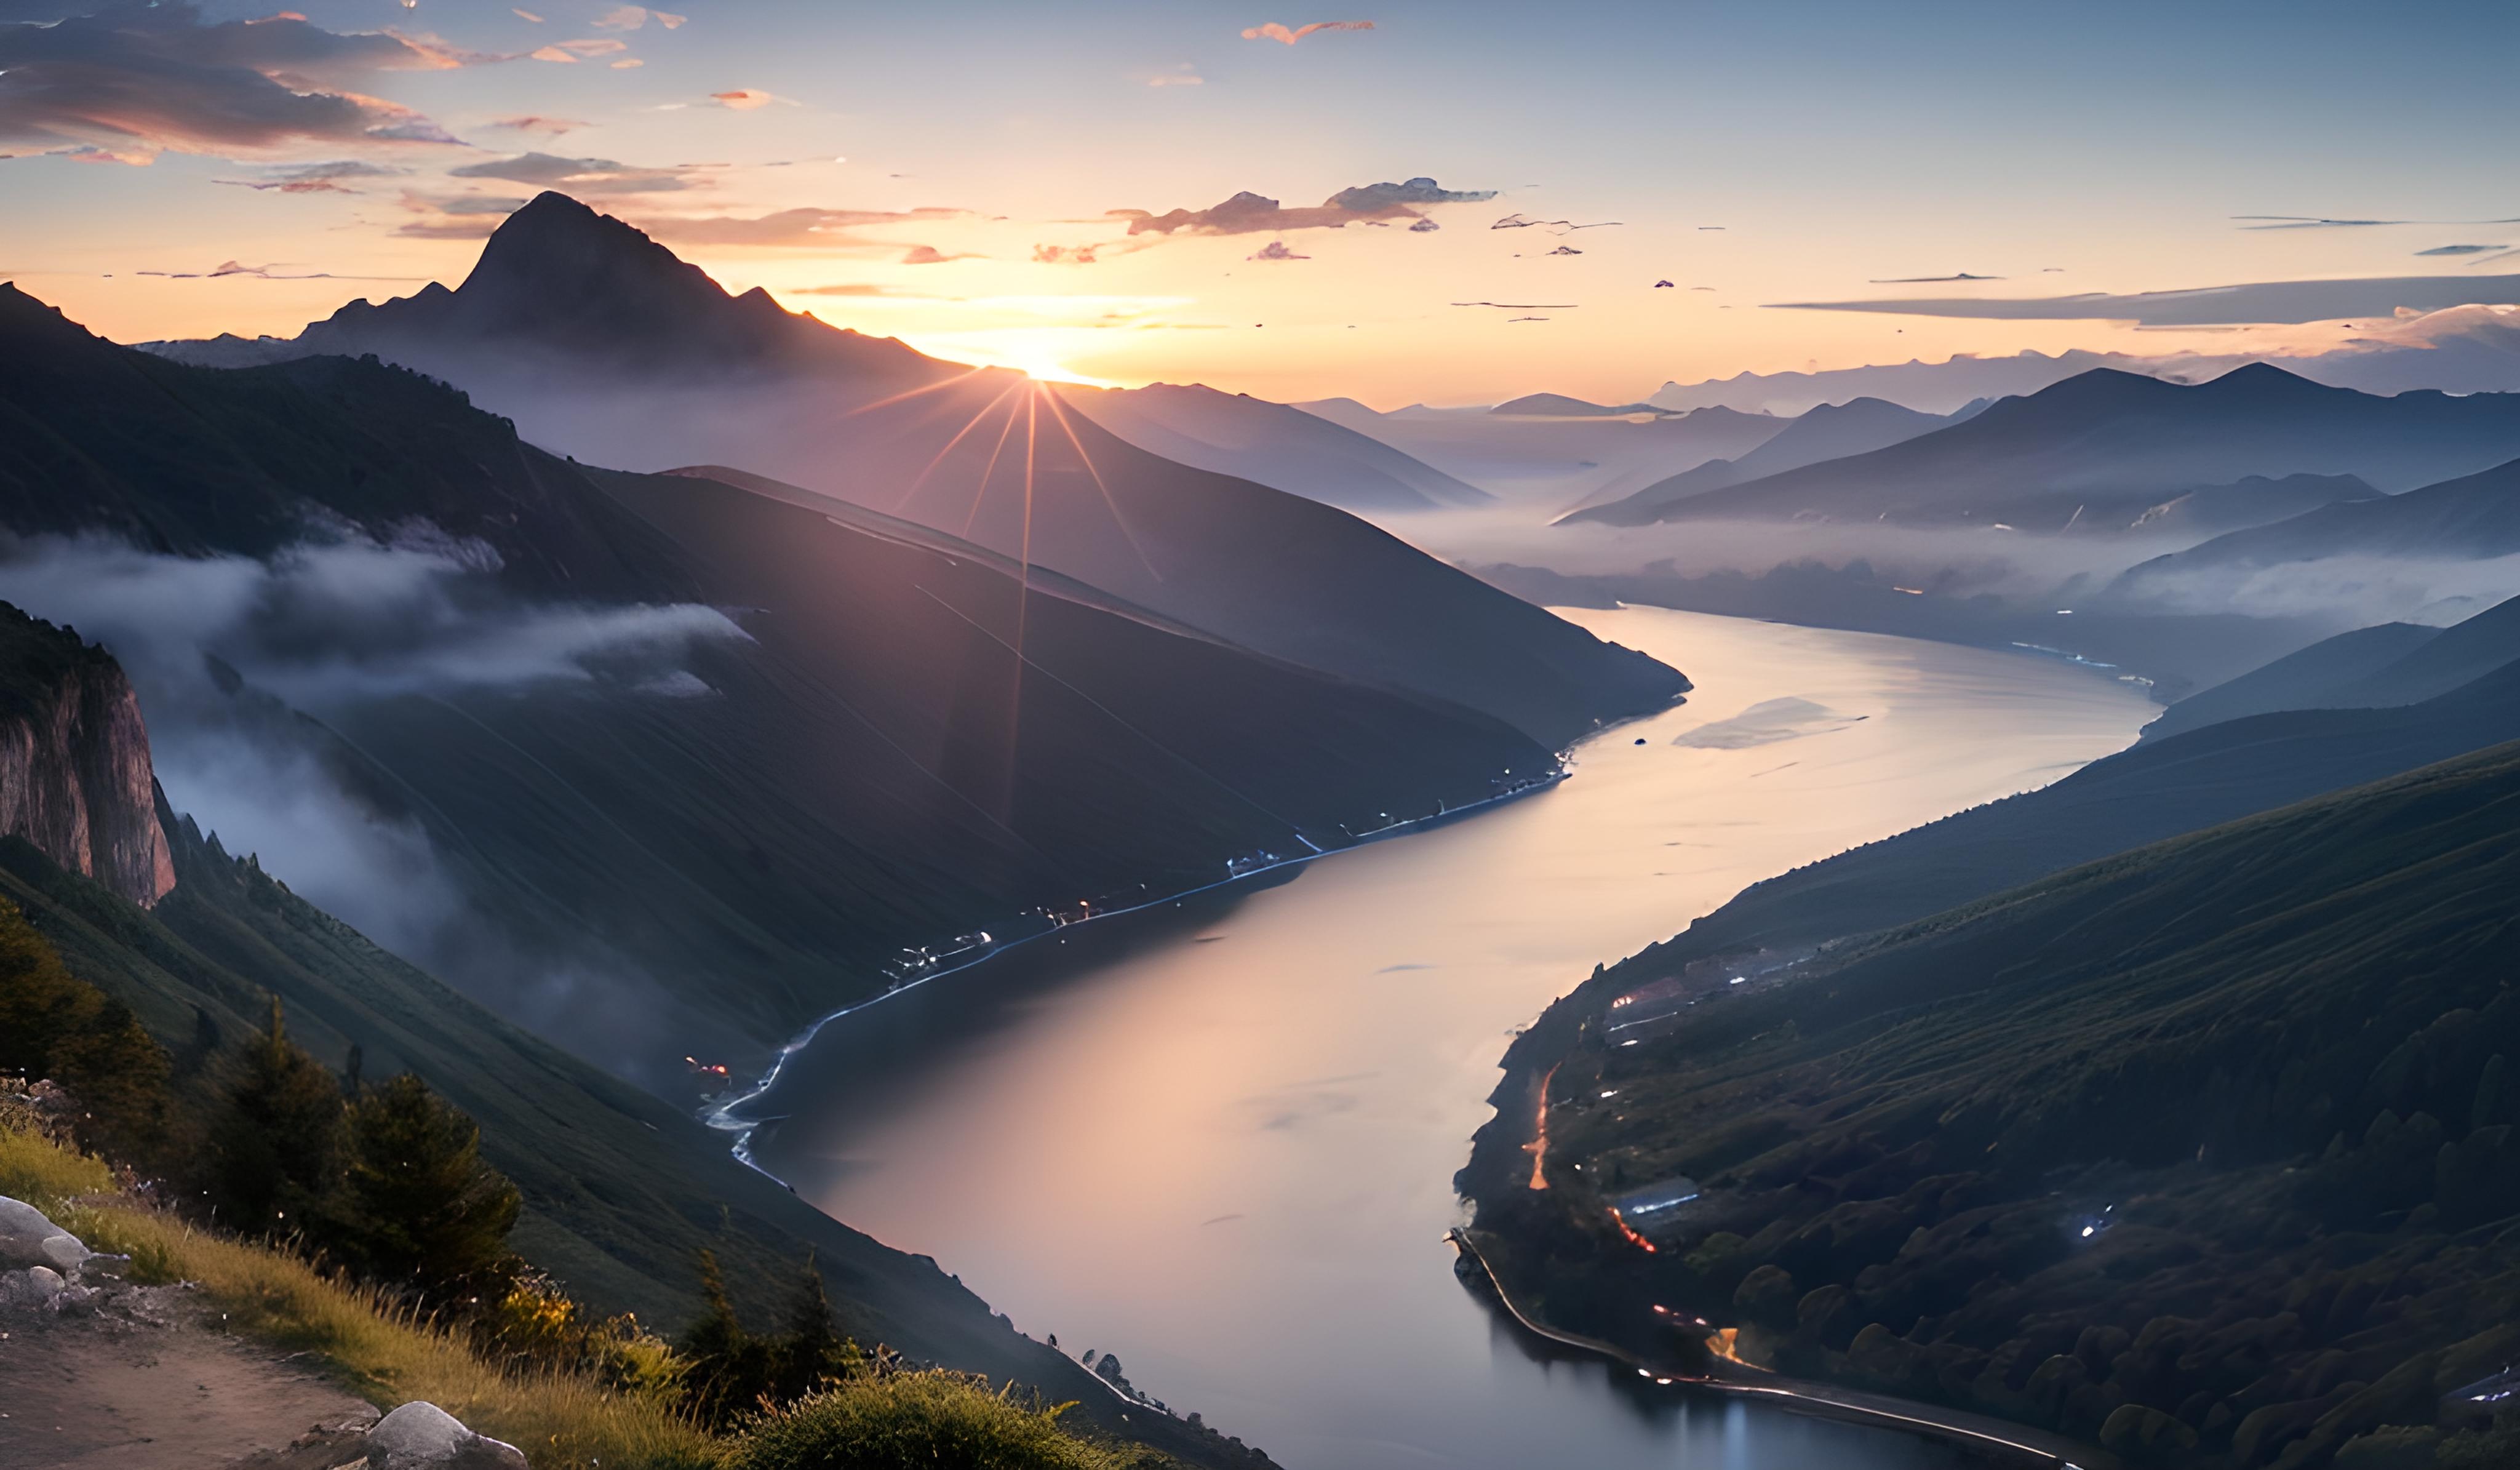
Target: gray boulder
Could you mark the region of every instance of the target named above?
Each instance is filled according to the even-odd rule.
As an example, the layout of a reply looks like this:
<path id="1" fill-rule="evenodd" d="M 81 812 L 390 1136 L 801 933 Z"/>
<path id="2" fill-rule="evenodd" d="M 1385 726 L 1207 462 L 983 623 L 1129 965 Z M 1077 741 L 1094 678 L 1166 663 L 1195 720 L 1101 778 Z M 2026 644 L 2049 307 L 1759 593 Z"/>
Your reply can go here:
<path id="1" fill-rule="evenodd" d="M 43 1308 L 53 1306 L 66 1290 L 64 1277 L 47 1266 L 36 1265 L 22 1269 L 0 1272 L 0 1309 L 22 1308 Z"/>
<path id="2" fill-rule="evenodd" d="M 74 1236 L 57 1226 L 36 1208 L 15 1199 L 0 1195 L 0 1269 L 19 1269 L 43 1266 L 68 1277 L 93 1254 Z"/>
<path id="3" fill-rule="evenodd" d="M 527 1458 L 515 1447 L 475 1433 L 436 1405 L 416 1400 L 385 1414 L 367 1434 L 367 1459 L 371 1470 L 527 1470 Z"/>

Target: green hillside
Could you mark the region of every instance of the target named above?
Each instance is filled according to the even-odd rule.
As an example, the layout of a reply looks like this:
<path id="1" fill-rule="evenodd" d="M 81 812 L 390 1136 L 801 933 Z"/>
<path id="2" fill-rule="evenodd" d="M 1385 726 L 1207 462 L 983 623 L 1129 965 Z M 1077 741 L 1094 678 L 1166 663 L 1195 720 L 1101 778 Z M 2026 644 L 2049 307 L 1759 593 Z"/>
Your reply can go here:
<path id="1" fill-rule="evenodd" d="M 1747 1327 L 1746 1341 L 1778 1363 L 2062 1429 L 2157 1463 L 2321 1465 L 2348 1440 L 2397 1424 L 2411 1445 L 2444 1414 L 2438 1396 L 2500 1369 L 2520 1348 L 2520 1099 L 2512 1063 L 2520 1043 L 2520 746 L 2506 746 L 2108 858 L 1818 955 L 1620 1031 L 1615 998 L 1671 970 L 1620 967 L 1591 983 L 1516 1047 L 1522 1086 L 1546 1077 L 1546 1192 L 1525 1187 L 1530 1116 L 1501 1118 L 1472 1171 L 1483 1226 L 1506 1232 L 1559 1312 L 1612 1322 L 1655 1301 Z M 1656 1251 L 1639 1251 L 1611 1223 L 1609 1205 L 1644 1203 L 1677 1176 L 1702 1190 L 1687 1203 L 1634 1217 Z"/>

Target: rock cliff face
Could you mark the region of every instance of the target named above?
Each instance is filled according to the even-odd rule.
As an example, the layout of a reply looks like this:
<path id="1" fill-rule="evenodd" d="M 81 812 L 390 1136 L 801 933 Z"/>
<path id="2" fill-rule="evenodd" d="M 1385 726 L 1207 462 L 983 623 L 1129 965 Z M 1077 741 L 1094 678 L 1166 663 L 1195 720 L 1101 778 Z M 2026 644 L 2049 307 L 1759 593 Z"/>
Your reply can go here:
<path id="1" fill-rule="evenodd" d="M 155 905 L 176 883 L 170 853 L 157 817 L 149 742 L 135 692 L 110 653 L 0 602 L 0 835 L 22 836 L 61 866 L 90 877 L 143 907 Z"/>

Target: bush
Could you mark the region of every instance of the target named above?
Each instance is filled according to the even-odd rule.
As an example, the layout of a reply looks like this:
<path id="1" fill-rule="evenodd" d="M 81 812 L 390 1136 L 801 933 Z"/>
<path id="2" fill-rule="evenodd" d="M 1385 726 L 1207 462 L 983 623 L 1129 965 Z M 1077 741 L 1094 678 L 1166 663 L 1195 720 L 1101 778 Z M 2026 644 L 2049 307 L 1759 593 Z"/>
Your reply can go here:
<path id="1" fill-rule="evenodd" d="M 770 1335 L 755 1334 L 741 1323 L 712 1252 L 702 1251 L 699 1261 L 705 1310 L 675 1345 L 686 1364 L 682 1380 L 687 1409 L 702 1424 L 720 1429 L 748 1413 L 800 1399 L 865 1370 L 865 1357 L 856 1344 L 837 1330 L 823 1280 L 810 1259 L 802 1270 L 788 1309 L 788 1331 Z"/>
<path id="2" fill-rule="evenodd" d="M 946 1465 L 962 1470 L 1120 1470 L 1132 1462 L 1118 1452 L 1065 1434 L 1056 1427 L 1060 1408 L 1026 1405 L 988 1390 L 985 1381 L 938 1370 L 862 1377 L 759 1417 L 747 1426 L 726 1462 L 727 1470 L 927 1470 Z"/>

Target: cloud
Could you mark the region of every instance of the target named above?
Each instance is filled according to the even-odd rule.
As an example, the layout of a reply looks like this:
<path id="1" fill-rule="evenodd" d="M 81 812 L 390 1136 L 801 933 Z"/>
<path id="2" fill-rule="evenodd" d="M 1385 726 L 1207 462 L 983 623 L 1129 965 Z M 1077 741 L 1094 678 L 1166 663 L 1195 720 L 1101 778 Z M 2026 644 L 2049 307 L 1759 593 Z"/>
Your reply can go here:
<path id="1" fill-rule="evenodd" d="M 491 179 L 562 189 L 573 195 L 594 195 L 678 192 L 693 186 L 692 171 L 678 168 L 640 168 L 602 159 L 567 159 L 533 151 L 514 158 L 490 161 L 447 169 L 450 177 Z"/>
<path id="2" fill-rule="evenodd" d="M 1099 252 L 1106 247 L 1099 244 L 1068 246 L 1036 244 L 1033 248 L 1032 258 L 1034 263 L 1088 265 L 1097 263 Z"/>
<path id="3" fill-rule="evenodd" d="M 502 130 L 559 136 L 593 124 L 580 120 L 537 115 L 521 115 L 493 120 L 488 126 Z"/>
<path id="4" fill-rule="evenodd" d="M 2416 256 L 2451 256 L 2480 254 L 2509 249 L 2502 245 L 2465 244 L 2453 244 L 2416 252 Z"/>
<path id="5" fill-rule="evenodd" d="M 1273 241 L 1246 258 L 1255 261 L 1286 261 L 1307 259 L 1312 257 L 1294 252 L 1282 241 Z"/>
<path id="6" fill-rule="evenodd" d="M 1312 22 L 1291 29 L 1281 23 L 1273 22 L 1242 30 L 1241 37 L 1247 40 L 1275 40 L 1289 46 L 1314 33 L 1328 31 L 1360 31 L 1375 29 L 1375 23 L 1369 21 Z"/>
<path id="7" fill-rule="evenodd" d="M 1480 201 L 1495 198 L 1495 191 L 1454 191 L 1442 189 L 1432 178 L 1417 177 L 1402 183 L 1377 183 L 1339 191 L 1319 207 L 1287 208 L 1278 201 L 1246 190 L 1204 211 L 1177 208 L 1159 216 L 1143 210 L 1114 210 L 1111 217 L 1129 219 L 1129 234 L 1216 234 L 1270 233 L 1298 228 L 1337 228 L 1352 223 L 1397 218 L 1419 219 L 1419 207 L 1438 204 Z"/>
<path id="8" fill-rule="evenodd" d="M 965 218 L 970 211 L 956 208 L 925 207 L 904 211 L 798 207 L 750 218 L 731 215 L 669 217 L 641 220 L 641 227 L 657 238 L 698 244 L 756 246 L 892 246 L 851 233 L 861 227 Z"/>
<path id="9" fill-rule="evenodd" d="M 350 84 L 376 72 L 452 69 L 496 60 L 427 37 L 390 31 L 338 33 L 323 29 L 289 12 L 262 20 L 204 23 L 196 5 L 124 3 L 49 24 L 0 23 L 0 143 L 95 147 L 118 153 L 160 150 L 212 155 L 252 155 L 294 143 L 453 143 L 433 122 L 410 109 L 352 91 Z"/>
<path id="10" fill-rule="evenodd" d="M 2464 304 L 2520 304 L 2520 276 L 2412 277 L 2262 283 L 2127 295 L 2094 294 L 2025 299 L 1936 299 L 1770 303 L 1783 309 L 1857 311 L 1947 317 L 2020 320 L 2111 320 L 2160 328 L 2245 324 L 2292 324 L 2392 315 L 2401 308 L 2426 313 Z"/>
<path id="11" fill-rule="evenodd" d="M 796 106 L 791 100 L 759 89 L 742 88 L 710 94 L 709 100 L 711 104 L 731 110 L 742 111 L 757 110 L 773 104 Z"/>
<path id="12" fill-rule="evenodd" d="M 1580 255 L 1583 252 L 1573 247 L 1561 244 L 1551 251 L 1544 253 L 1552 256 L 1565 256 Z"/>
<path id="13" fill-rule="evenodd" d="M 75 162 L 145 166 L 154 164 L 157 155 L 148 151 L 118 151 L 94 145 L 80 145 L 74 147 L 53 150 L 49 156 L 60 157 Z"/>
<path id="14" fill-rule="evenodd" d="M 540 15 L 520 9 L 512 9 L 512 14 L 528 23 L 537 24 L 544 23 L 545 18 Z"/>
<path id="15" fill-rule="evenodd" d="M 480 195 L 434 196 L 406 191 L 401 200 L 401 208 L 419 217 L 403 222 L 393 233 L 408 238 L 446 240 L 485 240 L 505 217 L 527 203 L 526 199 Z"/>
<path id="16" fill-rule="evenodd" d="M 642 68 L 645 64 L 644 60 L 634 57 L 613 61 L 609 66 L 614 69 L 625 69 Z"/>
<path id="17" fill-rule="evenodd" d="M 903 255 L 899 263 L 910 265 L 919 265 L 942 263 L 963 259 L 984 257 L 972 253 L 942 253 L 932 246 L 922 244 L 911 247 Z"/>
<path id="18" fill-rule="evenodd" d="M 1191 63 L 1182 63 L 1171 72 L 1159 73 L 1146 78 L 1146 84 L 1150 87 L 1199 86 L 1204 84 L 1205 78 L 1197 73 Z"/>
<path id="19" fill-rule="evenodd" d="M 2005 278 L 1959 272 L 1953 275 L 1925 277 L 1873 279 L 1868 284 L 1925 284 L 1970 282 L 2002 280 Z"/>
<path id="20" fill-rule="evenodd" d="M 1421 217 L 1411 224 L 1408 228 L 1410 232 L 1417 233 L 1434 232 L 1440 230 L 1440 225 L 1431 218 Z"/>
<path id="21" fill-rule="evenodd" d="M 2248 231 L 2388 227 L 2410 225 L 2479 224 L 2503 224 L 2520 223 L 2520 218 L 2481 220 L 2408 220 L 2337 218 L 2303 216 L 2242 215 L 2230 217 L 2238 221 L 2256 221 L 2239 226 Z"/>
<path id="22" fill-rule="evenodd" d="M 1498 219 L 1488 227 L 1493 230 L 1543 228 L 1553 234 L 1563 234 L 1585 229 L 1621 226 L 1622 222 L 1610 221 L 1580 223 L 1566 219 L 1535 219 L 1517 212 Z"/>
<path id="23" fill-rule="evenodd" d="M 591 23 L 594 27 L 600 29 L 634 30 L 643 26 L 650 15 L 643 7 L 633 5 L 622 5 L 608 11 Z"/>
<path id="24" fill-rule="evenodd" d="M 409 170 L 363 161 L 349 160 L 276 166 L 264 169 L 256 178 L 216 178 L 215 183 L 283 194 L 336 193 L 354 194 L 362 191 L 348 187 L 343 180 L 403 176 Z"/>
<path id="25" fill-rule="evenodd" d="M 543 46 L 528 54 L 530 59 L 553 63 L 573 64 L 582 59 L 620 54 L 627 51 L 627 43 L 614 38 L 596 37 L 575 39 Z"/>

